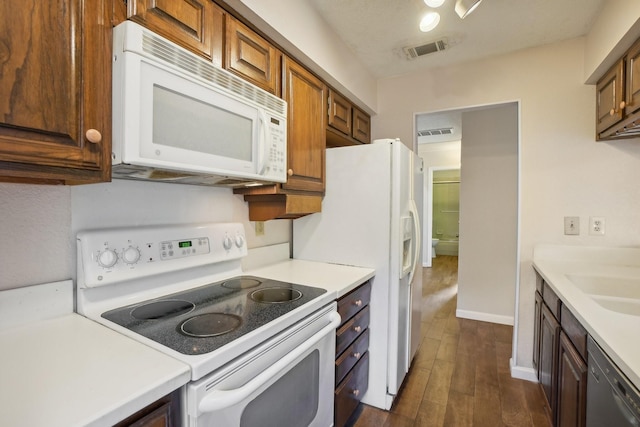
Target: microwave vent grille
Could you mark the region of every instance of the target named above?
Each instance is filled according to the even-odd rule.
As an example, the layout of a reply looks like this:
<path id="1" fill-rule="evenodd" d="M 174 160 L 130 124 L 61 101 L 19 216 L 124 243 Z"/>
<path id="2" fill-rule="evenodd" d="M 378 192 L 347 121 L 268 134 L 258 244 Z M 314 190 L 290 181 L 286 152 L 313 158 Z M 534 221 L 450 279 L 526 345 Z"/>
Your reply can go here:
<path id="1" fill-rule="evenodd" d="M 223 70 L 184 50 L 144 31 L 142 45 L 143 51 L 172 65 L 197 76 L 240 97 L 252 100 L 261 106 L 279 115 L 286 116 L 286 103 L 281 99 Z"/>

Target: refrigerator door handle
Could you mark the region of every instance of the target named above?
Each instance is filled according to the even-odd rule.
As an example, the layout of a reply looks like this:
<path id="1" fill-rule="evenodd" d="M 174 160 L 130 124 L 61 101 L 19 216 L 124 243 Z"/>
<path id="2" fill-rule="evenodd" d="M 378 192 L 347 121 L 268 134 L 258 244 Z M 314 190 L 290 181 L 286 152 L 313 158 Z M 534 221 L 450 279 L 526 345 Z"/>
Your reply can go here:
<path id="1" fill-rule="evenodd" d="M 419 257 L 421 244 L 421 233 L 419 217 L 417 207 L 414 200 L 410 199 L 409 211 L 414 223 L 413 229 L 414 233 L 414 251 L 413 262 L 410 273 L 408 283 L 411 284 L 413 280 L 417 267 L 419 261 Z"/>

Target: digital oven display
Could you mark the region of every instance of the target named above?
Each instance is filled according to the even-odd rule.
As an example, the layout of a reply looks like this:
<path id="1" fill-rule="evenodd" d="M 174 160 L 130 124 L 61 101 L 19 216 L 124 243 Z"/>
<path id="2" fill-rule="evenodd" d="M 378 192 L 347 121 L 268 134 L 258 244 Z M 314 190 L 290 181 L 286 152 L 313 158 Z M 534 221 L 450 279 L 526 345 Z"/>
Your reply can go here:
<path id="1" fill-rule="evenodd" d="M 187 248 L 192 247 L 192 241 L 180 241 L 182 242 L 178 242 L 178 246 L 181 248 Z"/>

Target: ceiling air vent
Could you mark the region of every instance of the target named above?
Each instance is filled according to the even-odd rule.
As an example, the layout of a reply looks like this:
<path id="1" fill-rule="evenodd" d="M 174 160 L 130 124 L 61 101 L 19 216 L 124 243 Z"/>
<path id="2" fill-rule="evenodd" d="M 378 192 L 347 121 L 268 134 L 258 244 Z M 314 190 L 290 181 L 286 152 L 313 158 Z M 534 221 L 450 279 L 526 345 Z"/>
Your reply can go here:
<path id="1" fill-rule="evenodd" d="M 408 59 L 414 59 L 418 57 L 438 52 L 444 50 L 448 48 L 448 44 L 446 39 L 443 39 L 417 46 L 403 48 L 404 51 Z"/>
<path id="2" fill-rule="evenodd" d="M 442 128 L 438 129 L 434 129 L 422 130 L 418 131 L 418 136 L 422 136 L 421 137 L 425 136 L 446 135 L 451 135 L 453 130 L 453 128 Z"/>

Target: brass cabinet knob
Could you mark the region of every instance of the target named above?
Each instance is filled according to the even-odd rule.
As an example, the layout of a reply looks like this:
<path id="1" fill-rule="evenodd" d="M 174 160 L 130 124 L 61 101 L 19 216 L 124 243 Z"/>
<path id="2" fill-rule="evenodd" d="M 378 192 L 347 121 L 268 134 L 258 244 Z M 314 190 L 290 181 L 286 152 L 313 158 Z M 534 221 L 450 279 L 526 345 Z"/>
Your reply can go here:
<path id="1" fill-rule="evenodd" d="M 91 129 L 87 130 L 85 135 L 87 140 L 91 143 L 95 144 L 100 143 L 102 139 L 102 135 L 101 134 L 98 130 L 94 129 Z"/>
<path id="2" fill-rule="evenodd" d="M 358 352 L 354 352 L 353 354 L 352 352 L 352 357 L 356 358 L 354 359 L 359 359 L 361 355 L 362 354 Z"/>
<path id="3" fill-rule="evenodd" d="M 615 110 L 613 109 L 611 109 L 609 113 L 611 115 L 609 116 L 614 116 L 615 114 Z"/>
<path id="4" fill-rule="evenodd" d="M 287 176 L 291 176 L 293 175 L 293 171 L 292 169 L 288 169 L 287 174 L 289 175 Z"/>
<path id="5" fill-rule="evenodd" d="M 359 333 L 362 329 L 362 327 L 360 326 L 355 326 L 353 329 L 354 331 Z"/>
<path id="6" fill-rule="evenodd" d="M 362 304 L 363 303 L 362 300 L 359 300 L 361 299 L 355 301 L 352 303 L 356 306 L 360 307 Z"/>
<path id="7" fill-rule="evenodd" d="M 620 110 L 624 109 L 626 105 L 625 101 L 621 101 L 619 105 L 620 106 Z"/>
<path id="8" fill-rule="evenodd" d="M 360 390 L 356 389 L 354 390 L 352 390 L 352 394 L 357 397 L 360 393 Z"/>

